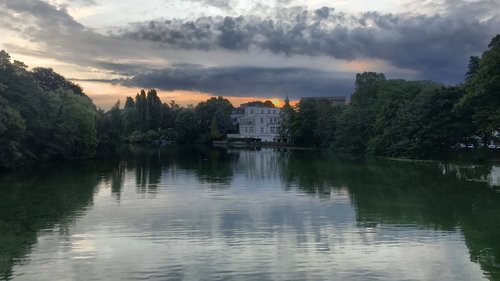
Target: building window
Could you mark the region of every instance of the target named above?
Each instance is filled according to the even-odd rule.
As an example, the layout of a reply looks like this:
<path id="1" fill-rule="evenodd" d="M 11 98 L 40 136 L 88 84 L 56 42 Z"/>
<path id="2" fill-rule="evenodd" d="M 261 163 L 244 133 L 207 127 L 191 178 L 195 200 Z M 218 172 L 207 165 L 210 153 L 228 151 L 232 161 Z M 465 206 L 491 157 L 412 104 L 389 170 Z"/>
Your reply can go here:
<path id="1" fill-rule="evenodd" d="M 261 114 L 264 114 L 264 110 L 262 108 L 261 110 Z"/>
<path id="2" fill-rule="evenodd" d="M 268 114 L 272 113 L 271 112 L 270 108 L 269 110 L 268 108 Z"/>
<path id="3" fill-rule="evenodd" d="M 264 129 L 265 128 L 261 127 L 261 133 L 264 133 Z"/>
<path id="4" fill-rule="evenodd" d="M 254 109 L 250 109 L 250 114 L 254 114 Z"/>
<path id="5" fill-rule="evenodd" d="M 264 118 L 261 118 L 261 124 L 264 124 Z"/>

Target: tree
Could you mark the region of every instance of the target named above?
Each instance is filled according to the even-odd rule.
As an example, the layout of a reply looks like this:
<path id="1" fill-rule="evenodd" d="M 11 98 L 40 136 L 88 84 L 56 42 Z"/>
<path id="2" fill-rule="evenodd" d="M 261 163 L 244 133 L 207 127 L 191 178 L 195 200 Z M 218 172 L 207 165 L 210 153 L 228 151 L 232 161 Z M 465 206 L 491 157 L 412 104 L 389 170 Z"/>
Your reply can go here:
<path id="1" fill-rule="evenodd" d="M 132 97 L 127 97 L 126 99 L 125 106 L 123 112 L 123 121 L 124 133 L 125 135 L 129 135 L 134 131 L 138 129 L 138 119 L 138 113 L 135 102 L 134 101 Z"/>
<path id="2" fill-rule="evenodd" d="M 279 133 L 280 138 L 288 142 L 292 142 L 292 135 L 294 134 L 292 131 L 292 127 L 295 121 L 295 117 L 296 113 L 294 109 L 290 104 L 290 99 L 289 101 L 288 95 L 285 99 L 285 103 L 281 111 Z"/>
<path id="3" fill-rule="evenodd" d="M 53 157 L 67 159 L 85 159 L 94 157 L 96 152 L 97 142 L 95 123 L 95 112 L 94 105 L 86 98 L 81 96 L 75 95 L 70 91 L 61 89 L 50 95 L 51 103 L 56 110 L 50 115 L 54 122 L 54 127 L 52 131 L 52 141 L 48 146 L 47 152 Z"/>
<path id="4" fill-rule="evenodd" d="M 465 137 L 472 136 L 474 132 L 471 116 L 465 112 L 459 112 L 455 110 L 455 106 L 460 99 L 466 94 L 462 87 L 448 87 L 440 86 L 435 88 L 428 88 L 423 90 L 416 98 L 413 104 L 409 105 L 414 111 L 412 123 L 412 127 L 415 127 L 415 133 L 410 137 L 413 137 L 415 150 L 408 153 L 409 157 L 420 158 L 431 158 L 442 155 L 452 145 L 458 142 L 463 142 Z"/>
<path id="5" fill-rule="evenodd" d="M 364 72 L 364 73 L 356 75 L 355 87 L 355 91 L 351 97 L 351 101 L 353 105 L 368 105 L 376 99 L 376 96 L 380 86 L 386 79 L 384 73 Z"/>
<path id="6" fill-rule="evenodd" d="M 214 119 L 221 137 L 226 135 L 231 126 L 231 121 L 230 117 L 233 109 L 233 107 L 229 100 L 222 97 L 213 97 L 203 102 L 200 102 L 195 108 L 196 113 L 199 119 L 200 128 L 199 129 L 200 133 L 206 135 L 211 135 L 212 127 L 212 123 Z"/>
<path id="7" fill-rule="evenodd" d="M 175 127 L 175 120 L 178 112 L 180 108 L 180 106 L 173 101 L 169 104 L 165 103 L 162 104 L 162 117 L 161 128 L 164 129 L 171 129 Z"/>
<path id="8" fill-rule="evenodd" d="M 341 106 L 333 105 L 326 99 L 318 99 L 304 99 L 299 102 L 297 106 L 297 111 L 295 112 L 288 102 L 285 102 L 285 107 L 283 108 L 282 121 L 280 132 L 281 136 L 286 136 L 291 139 L 293 143 L 306 146 L 326 147 L 330 147 L 335 134 L 337 118 L 344 108 Z"/>
<path id="9" fill-rule="evenodd" d="M 144 90 L 141 90 L 140 94 L 137 94 L 135 98 L 135 102 L 138 116 L 137 124 L 138 122 L 138 129 L 143 132 L 149 131 L 148 130 L 149 126 L 148 117 L 148 104 L 146 94 Z"/>
<path id="10" fill-rule="evenodd" d="M 32 77 L 37 83 L 42 90 L 46 92 L 50 92 L 55 91 L 61 88 L 64 89 L 70 90 L 74 93 L 78 95 L 84 96 L 82 88 L 80 86 L 69 81 L 61 75 L 57 73 L 51 68 L 35 67 L 31 73 Z"/>
<path id="11" fill-rule="evenodd" d="M 467 78 L 465 85 L 466 94 L 461 100 L 458 106 L 462 108 L 471 107 L 473 121 L 477 129 L 477 133 L 486 138 L 490 138 L 493 133 L 500 131 L 500 35 L 496 35 L 491 41 L 487 50 L 482 54 L 477 67 L 475 66 L 474 74 Z"/>
<path id="12" fill-rule="evenodd" d="M 28 156 L 23 145 L 24 138 L 26 127 L 25 123 L 20 113 L 8 105 L 6 100 L 1 97 L 1 86 L 0 89 L 0 148 L 0 168 L 15 168 L 23 164 Z"/>
<path id="13" fill-rule="evenodd" d="M 321 99 L 316 102 L 317 117 L 318 119 L 317 126 L 314 131 L 315 144 L 320 147 L 329 148 L 332 144 L 335 137 L 335 133 L 337 126 L 337 119 L 340 115 L 344 109 L 345 106 L 333 105 L 326 100 L 321 100 Z"/>
<path id="14" fill-rule="evenodd" d="M 10 62 L 11 57 L 10 56 L 6 51 L 2 50 L 0 50 L 0 70 L 4 71 L 8 70 L 11 66 L 11 60 Z"/>
<path id="15" fill-rule="evenodd" d="M 315 144 L 314 133 L 317 125 L 318 119 L 318 115 L 315 106 L 315 101 L 312 99 L 304 99 L 299 102 L 297 106 L 297 111 L 294 122 L 292 126 L 292 141 L 296 144 L 307 146 L 311 146 Z"/>
<path id="16" fill-rule="evenodd" d="M 215 139 L 219 139 L 221 136 L 221 134 L 220 134 L 216 119 L 215 115 L 212 119 L 211 126 L 211 138 L 217 140 Z"/>
<path id="17" fill-rule="evenodd" d="M 372 138 L 374 129 L 374 117 L 375 113 L 373 107 L 364 107 L 349 105 L 345 109 L 337 118 L 337 124 L 332 146 L 333 149 L 345 153 L 356 153 L 354 154 L 366 153 L 368 141 Z"/>
<path id="18" fill-rule="evenodd" d="M 34 161 L 41 161 L 54 158 L 71 159 L 82 159 L 94 156 L 97 142 L 96 137 L 95 119 L 96 113 L 95 106 L 89 98 L 82 92 L 80 87 L 55 72 L 51 69 L 39 68 L 29 71 L 24 63 L 19 61 L 10 62 L 10 56 L 4 51 L 0 51 L 0 168 L 16 168 Z"/>
<path id="19" fill-rule="evenodd" d="M 199 128 L 198 120 L 195 109 L 192 107 L 188 107 L 180 110 L 177 115 L 175 122 L 175 128 L 177 132 L 178 136 L 178 141 L 182 143 L 192 143 L 198 138 L 199 134 L 198 128 Z"/>
<path id="20" fill-rule="evenodd" d="M 471 56 L 469 60 L 468 68 L 468 72 L 466 74 L 466 78 L 467 80 L 471 78 L 478 72 L 479 66 L 480 58 L 476 56 Z"/>
<path id="21" fill-rule="evenodd" d="M 371 154 L 395 157 L 400 156 L 409 157 L 416 157 L 421 156 L 423 152 L 419 147 L 421 141 L 427 141 L 418 138 L 417 133 L 422 127 L 429 125 L 429 119 L 423 117 L 426 107 L 434 106 L 431 104 L 423 103 L 421 100 L 432 102 L 428 97 L 442 86 L 436 83 L 424 81 L 389 80 L 383 83 L 380 88 L 377 99 L 373 106 L 374 112 L 374 121 L 373 134 L 368 143 L 367 148 L 367 152 Z"/>
<path id="22" fill-rule="evenodd" d="M 148 129 L 151 130 L 155 131 L 159 130 L 162 122 L 162 104 L 160 98 L 159 98 L 155 89 L 152 89 L 147 92 L 147 117 Z"/>

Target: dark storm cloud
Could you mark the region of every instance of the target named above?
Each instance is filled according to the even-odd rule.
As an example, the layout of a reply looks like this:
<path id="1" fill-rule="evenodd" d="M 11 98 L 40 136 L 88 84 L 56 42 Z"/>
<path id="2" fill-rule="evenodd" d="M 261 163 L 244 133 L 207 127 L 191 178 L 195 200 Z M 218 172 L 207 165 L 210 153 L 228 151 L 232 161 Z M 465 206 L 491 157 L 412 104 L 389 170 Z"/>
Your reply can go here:
<path id="1" fill-rule="evenodd" d="M 350 74 L 329 72 L 303 68 L 267 68 L 245 67 L 222 67 L 208 68 L 192 65 L 180 65 L 172 68 L 140 74 L 129 80 L 117 81 L 125 85 L 146 88 L 157 88 L 165 90 L 193 90 L 213 93 L 219 95 L 242 96 L 277 97 L 288 96 L 293 99 L 308 96 L 323 96 L 350 95 L 354 87 L 354 77 Z"/>
<path id="2" fill-rule="evenodd" d="M 435 15 L 383 14 L 376 12 L 369 12 L 353 16 L 348 16 L 326 7 L 312 11 L 302 8 L 282 9 L 277 11 L 277 16 L 266 18 L 251 16 L 227 17 L 202 17 L 195 20 L 157 20 L 144 23 L 138 23 L 122 33 L 123 37 L 157 42 L 165 48 L 176 49 L 199 49 L 208 50 L 221 48 L 232 51 L 247 51 L 251 49 L 260 49 L 287 56 L 301 55 L 316 56 L 324 55 L 346 60 L 365 59 L 379 59 L 387 61 L 397 67 L 417 70 L 422 78 L 431 78 L 446 82 L 456 82 L 462 79 L 468 57 L 481 52 L 496 33 L 500 24 L 499 16 L 495 14 L 485 17 L 488 12 L 500 10 L 500 3 L 495 1 L 477 2 L 473 9 L 470 3 L 454 2 L 457 10 L 446 14 Z M 466 17 L 462 15 L 467 8 L 470 12 Z"/>

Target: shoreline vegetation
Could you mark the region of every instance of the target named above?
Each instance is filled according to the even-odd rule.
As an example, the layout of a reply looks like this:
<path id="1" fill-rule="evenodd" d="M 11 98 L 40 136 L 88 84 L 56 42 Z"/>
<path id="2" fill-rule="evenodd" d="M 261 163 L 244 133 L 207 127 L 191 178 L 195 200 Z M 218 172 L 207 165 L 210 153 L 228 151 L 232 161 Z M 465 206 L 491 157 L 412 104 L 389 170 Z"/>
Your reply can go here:
<path id="1" fill-rule="evenodd" d="M 459 144 L 469 144 L 475 147 L 483 147 L 475 152 L 473 158 L 483 159 L 496 157 L 488 145 L 499 144 L 500 120 L 500 35 L 496 35 L 480 57 L 470 57 L 464 83 L 452 87 L 431 81 L 388 80 L 383 73 L 365 72 L 356 75 L 355 90 L 348 105 L 336 106 L 318 99 L 303 99 L 294 108 L 288 104 L 283 108 L 280 136 L 287 139 L 291 146 L 327 149 L 341 153 L 381 156 L 390 158 L 417 159 L 442 159 Z M 12 60 L 7 52 L 0 50 L 0 169 L 16 169 L 38 162 L 52 159 L 73 160 L 89 159 L 114 150 L 121 144 L 160 141 L 183 143 L 207 143 L 224 140 L 229 133 L 237 133 L 238 128 L 230 119 L 234 106 L 224 97 L 214 97 L 195 105 L 181 106 L 174 101 L 167 103 L 161 101 L 155 89 L 143 90 L 134 97 L 127 97 L 122 109 L 119 101 L 107 112 L 97 108 L 79 85 L 73 83 L 49 68 L 36 67 L 31 70 L 22 62 Z"/>

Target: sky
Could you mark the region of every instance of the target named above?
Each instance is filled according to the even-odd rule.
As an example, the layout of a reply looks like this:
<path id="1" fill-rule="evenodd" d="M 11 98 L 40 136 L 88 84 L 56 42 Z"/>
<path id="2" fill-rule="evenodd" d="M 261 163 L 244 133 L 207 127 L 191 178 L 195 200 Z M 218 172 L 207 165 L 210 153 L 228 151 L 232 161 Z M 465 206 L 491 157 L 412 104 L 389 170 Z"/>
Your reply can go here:
<path id="1" fill-rule="evenodd" d="M 433 80 L 446 84 L 462 83 L 470 55 L 479 55 L 486 49 L 489 42 L 500 30 L 500 1 L 496 0 L 385 0 L 377 1 L 343 0 L 157 0 L 142 1 L 122 0 L 0 0 L 0 49 L 6 50 L 13 59 L 22 61 L 30 66 L 50 67 L 81 85 L 98 106 L 106 109 L 117 101 L 136 94 L 141 89 L 157 88 L 163 101 L 175 100 L 182 105 L 193 104 L 213 96 L 226 96 L 236 106 L 245 101 L 270 99 L 279 104 L 287 95 L 292 101 L 309 96 L 348 96 L 353 92 L 356 73 L 367 71 L 381 72 L 391 79 Z"/>

